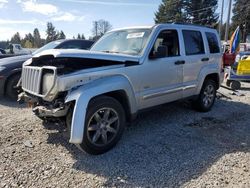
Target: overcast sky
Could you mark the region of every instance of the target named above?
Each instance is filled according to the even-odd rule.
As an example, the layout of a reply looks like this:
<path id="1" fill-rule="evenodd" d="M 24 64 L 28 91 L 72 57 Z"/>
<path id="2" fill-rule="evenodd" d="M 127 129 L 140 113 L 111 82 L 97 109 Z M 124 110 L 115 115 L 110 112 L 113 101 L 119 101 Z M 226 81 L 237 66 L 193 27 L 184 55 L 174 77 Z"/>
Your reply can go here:
<path id="1" fill-rule="evenodd" d="M 154 14 L 157 10 L 161 0 L 86 0 L 13 0 L 0 0 L 0 40 L 10 39 L 12 35 L 18 31 L 22 37 L 27 33 L 32 32 L 34 28 L 38 28 L 42 36 L 45 37 L 46 23 L 49 21 L 53 23 L 57 30 L 63 30 L 68 38 L 71 38 L 79 33 L 84 33 L 86 37 L 91 35 L 92 24 L 93 20 L 104 19 L 110 22 L 114 28 L 139 25 L 150 25 L 154 24 Z M 218 12 L 221 4 L 221 0 L 219 0 L 219 5 Z M 228 0 L 224 1 L 228 4 Z M 226 9 L 228 6 L 225 6 Z"/>

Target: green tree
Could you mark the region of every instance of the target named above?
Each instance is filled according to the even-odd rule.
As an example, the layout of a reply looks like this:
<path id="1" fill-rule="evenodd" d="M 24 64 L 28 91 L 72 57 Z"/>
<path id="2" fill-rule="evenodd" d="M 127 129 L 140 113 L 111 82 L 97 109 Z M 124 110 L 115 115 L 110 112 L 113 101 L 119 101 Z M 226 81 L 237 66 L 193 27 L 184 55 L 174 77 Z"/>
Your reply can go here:
<path id="1" fill-rule="evenodd" d="M 24 48 L 33 48 L 33 44 L 28 40 L 26 40 L 24 44 Z"/>
<path id="2" fill-rule="evenodd" d="M 40 48 L 42 46 L 42 42 L 39 30 L 36 28 L 35 27 L 33 34 L 34 42 L 33 43 L 33 47 L 36 48 Z"/>
<path id="3" fill-rule="evenodd" d="M 84 34 L 82 34 L 81 39 L 83 39 L 84 41 L 85 37 Z"/>
<path id="4" fill-rule="evenodd" d="M 62 30 L 61 30 L 58 35 L 58 39 L 66 39 L 66 36 Z"/>
<path id="5" fill-rule="evenodd" d="M 196 24 L 205 25 L 207 25 L 213 27 L 216 25 L 219 16 L 216 12 L 217 7 L 218 3 L 218 0 L 186 0 L 185 3 L 185 14 L 188 22 Z"/>
<path id="6" fill-rule="evenodd" d="M 240 26 L 241 31 L 242 41 L 245 42 L 246 40 L 247 35 L 250 34 L 250 1 L 248 0 L 235 0 L 233 11 L 232 24 L 232 30 L 234 30 L 238 27 L 236 26 Z"/>
<path id="7" fill-rule="evenodd" d="M 55 28 L 51 22 L 48 22 L 47 24 L 47 28 L 46 32 L 47 36 L 46 39 L 46 43 L 48 43 L 52 41 L 57 40 L 57 38 L 58 36 L 56 31 Z"/>
<path id="8" fill-rule="evenodd" d="M 80 33 L 78 33 L 77 38 L 77 39 L 81 39 L 81 37 Z"/>
<path id="9" fill-rule="evenodd" d="M 12 43 L 22 44 L 21 43 L 21 38 L 19 32 L 15 33 L 17 34 L 14 34 L 10 41 Z"/>
<path id="10" fill-rule="evenodd" d="M 162 2 L 159 6 L 158 10 L 155 14 L 155 23 L 159 23 L 176 22 L 184 22 L 186 21 L 185 17 L 183 13 L 184 4 L 184 0 L 162 0 Z"/>
<path id="11" fill-rule="evenodd" d="M 21 43 L 24 47 L 26 45 L 27 47 L 27 43 L 29 45 L 29 48 L 33 48 L 34 46 L 34 38 L 32 34 L 30 33 L 28 33 L 28 35 L 27 33 Z M 30 42 L 28 43 L 26 42 Z"/>

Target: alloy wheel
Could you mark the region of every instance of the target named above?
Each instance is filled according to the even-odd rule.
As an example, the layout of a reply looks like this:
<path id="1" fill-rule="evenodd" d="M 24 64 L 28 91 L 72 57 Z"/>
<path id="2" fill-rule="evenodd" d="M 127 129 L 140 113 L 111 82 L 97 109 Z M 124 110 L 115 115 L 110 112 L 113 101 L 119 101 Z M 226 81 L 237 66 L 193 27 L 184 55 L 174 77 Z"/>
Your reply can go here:
<path id="1" fill-rule="evenodd" d="M 95 112 L 91 117 L 87 125 L 87 137 L 90 142 L 94 145 L 99 146 L 104 146 L 110 143 L 116 136 L 118 132 L 120 123 L 118 114 L 114 109 L 110 108 L 102 108 Z"/>

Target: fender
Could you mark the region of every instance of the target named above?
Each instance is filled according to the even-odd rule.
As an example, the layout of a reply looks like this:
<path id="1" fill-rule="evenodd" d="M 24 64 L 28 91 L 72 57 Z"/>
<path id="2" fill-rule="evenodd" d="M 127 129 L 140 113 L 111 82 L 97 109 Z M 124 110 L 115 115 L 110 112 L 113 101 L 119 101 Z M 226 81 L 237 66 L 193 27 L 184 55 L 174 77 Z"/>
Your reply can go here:
<path id="1" fill-rule="evenodd" d="M 73 90 L 66 96 L 65 103 L 75 101 L 75 104 L 73 112 L 71 127 L 70 143 L 78 144 L 82 143 L 84 133 L 85 119 L 87 109 L 89 102 L 92 98 L 97 96 L 103 94 L 114 91 L 122 90 L 126 92 L 128 99 L 131 113 L 136 113 L 137 111 L 137 104 L 134 91 L 128 79 L 123 76 L 119 75 L 114 75 L 116 76 L 112 76 L 99 79 L 93 81 L 87 84 L 81 86 L 74 90 Z"/>
<path id="2" fill-rule="evenodd" d="M 217 74 L 220 81 L 220 73 L 218 71 L 218 65 L 214 64 L 210 64 L 210 65 L 203 67 L 201 71 L 200 72 L 198 79 L 199 80 L 196 92 L 196 95 L 200 95 L 199 94 L 203 85 L 205 79 L 207 75 L 212 74 Z"/>

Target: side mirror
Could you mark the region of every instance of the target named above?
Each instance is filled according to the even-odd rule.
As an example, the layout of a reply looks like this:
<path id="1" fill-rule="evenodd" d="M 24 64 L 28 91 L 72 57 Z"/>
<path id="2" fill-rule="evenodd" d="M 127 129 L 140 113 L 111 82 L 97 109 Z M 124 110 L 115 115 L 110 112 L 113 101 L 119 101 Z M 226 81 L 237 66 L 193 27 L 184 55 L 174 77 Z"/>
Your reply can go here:
<path id="1" fill-rule="evenodd" d="M 161 45 L 159 45 L 156 52 L 154 54 L 152 53 L 149 57 L 150 59 L 154 59 L 166 57 L 167 53 L 167 46 Z"/>

